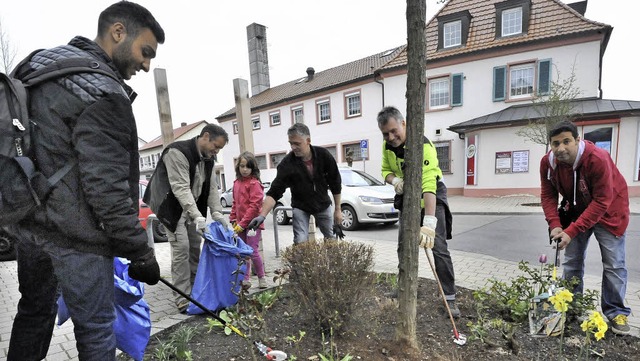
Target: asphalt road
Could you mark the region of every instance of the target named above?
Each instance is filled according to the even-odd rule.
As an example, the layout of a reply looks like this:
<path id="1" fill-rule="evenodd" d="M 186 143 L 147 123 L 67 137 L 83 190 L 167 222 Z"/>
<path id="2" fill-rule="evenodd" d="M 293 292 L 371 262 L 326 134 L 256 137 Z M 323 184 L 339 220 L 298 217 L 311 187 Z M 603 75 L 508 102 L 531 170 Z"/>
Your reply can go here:
<path id="1" fill-rule="evenodd" d="M 546 254 L 551 263 L 556 252 L 549 244 L 547 236 L 547 225 L 542 215 L 454 215 L 453 234 L 453 239 L 449 241 L 450 249 L 489 255 L 499 259 L 517 262 L 523 260 L 538 265 L 539 254 Z M 626 258 L 629 280 L 640 280 L 640 260 L 637 256 L 640 252 L 640 216 L 632 216 L 626 235 Z M 397 242 L 398 224 L 391 226 L 372 225 L 357 231 L 346 232 L 348 236 L 392 242 Z M 600 276 L 602 272 L 602 265 L 597 241 L 592 237 L 588 247 L 585 272 L 589 275 Z"/>

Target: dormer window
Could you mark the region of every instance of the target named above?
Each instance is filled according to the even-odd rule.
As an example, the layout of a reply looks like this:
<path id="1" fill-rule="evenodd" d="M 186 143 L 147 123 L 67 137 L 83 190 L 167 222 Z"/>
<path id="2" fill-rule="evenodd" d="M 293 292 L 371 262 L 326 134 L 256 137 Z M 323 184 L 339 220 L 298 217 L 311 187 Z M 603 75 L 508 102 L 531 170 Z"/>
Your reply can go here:
<path id="1" fill-rule="evenodd" d="M 509 0 L 495 4 L 496 14 L 496 38 L 518 36 L 527 33 L 528 29 L 531 5 L 531 0 Z"/>
<path id="2" fill-rule="evenodd" d="M 522 32 L 522 7 L 517 8 L 509 9 L 502 12 L 502 37 L 507 36 L 521 34 Z"/>
<path id="3" fill-rule="evenodd" d="M 467 41 L 471 19 L 471 15 L 468 10 L 455 13 L 437 17 L 438 25 L 438 50 L 460 47 L 465 45 Z"/>
<path id="4" fill-rule="evenodd" d="M 444 48 L 448 48 L 461 45 L 461 30 L 462 24 L 460 20 L 444 24 L 443 29 L 443 34 Z"/>

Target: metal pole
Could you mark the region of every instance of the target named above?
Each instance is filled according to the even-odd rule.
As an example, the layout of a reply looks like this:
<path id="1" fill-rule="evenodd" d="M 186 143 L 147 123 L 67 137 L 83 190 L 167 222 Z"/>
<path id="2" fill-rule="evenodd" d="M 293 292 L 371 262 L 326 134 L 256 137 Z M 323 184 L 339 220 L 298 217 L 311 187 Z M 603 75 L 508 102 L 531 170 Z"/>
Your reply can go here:
<path id="1" fill-rule="evenodd" d="M 148 239 L 148 243 L 151 248 L 155 250 L 154 238 L 153 229 L 153 223 L 158 220 L 156 216 L 152 212 L 148 217 L 146 221 L 146 231 Z"/>

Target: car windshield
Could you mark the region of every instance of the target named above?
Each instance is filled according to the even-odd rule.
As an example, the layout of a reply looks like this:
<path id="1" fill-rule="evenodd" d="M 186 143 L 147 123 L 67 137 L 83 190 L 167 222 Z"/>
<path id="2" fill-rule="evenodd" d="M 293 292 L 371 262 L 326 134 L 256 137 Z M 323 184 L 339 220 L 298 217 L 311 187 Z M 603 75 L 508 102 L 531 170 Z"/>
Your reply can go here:
<path id="1" fill-rule="evenodd" d="M 354 170 L 340 170 L 342 180 L 342 184 L 346 186 L 352 187 L 359 186 L 383 186 L 384 184 L 370 175 L 366 173 Z"/>

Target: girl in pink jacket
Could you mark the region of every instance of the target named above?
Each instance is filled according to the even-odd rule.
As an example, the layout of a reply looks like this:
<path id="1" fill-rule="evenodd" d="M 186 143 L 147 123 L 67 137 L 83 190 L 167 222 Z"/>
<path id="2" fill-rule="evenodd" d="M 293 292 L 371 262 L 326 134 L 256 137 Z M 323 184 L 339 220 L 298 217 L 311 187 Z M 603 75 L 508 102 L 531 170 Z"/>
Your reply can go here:
<path id="1" fill-rule="evenodd" d="M 261 239 L 261 233 L 264 228 L 263 224 L 254 231 L 246 229 L 251 220 L 259 215 L 262 207 L 264 195 L 263 185 L 260 180 L 260 172 L 255 156 L 250 152 L 243 152 L 237 159 L 235 167 L 236 179 L 233 186 L 233 202 L 230 217 L 234 230 L 245 243 L 252 247 L 253 251 L 251 258 L 247 263 L 247 269 L 245 274 L 243 283 L 251 287 L 250 279 L 251 275 L 251 263 L 255 267 L 259 288 L 263 289 L 267 287 L 263 262 L 260 254 L 258 250 Z"/>

